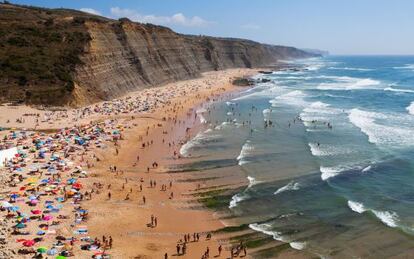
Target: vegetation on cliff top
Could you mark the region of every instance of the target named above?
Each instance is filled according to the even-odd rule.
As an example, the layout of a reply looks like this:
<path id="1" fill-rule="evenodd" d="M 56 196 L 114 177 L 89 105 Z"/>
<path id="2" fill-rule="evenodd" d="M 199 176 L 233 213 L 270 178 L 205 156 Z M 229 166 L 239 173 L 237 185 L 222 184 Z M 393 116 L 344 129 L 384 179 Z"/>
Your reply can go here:
<path id="1" fill-rule="evenodd" d="M 84 26 L 82 19 L 87 18 L 80 11 L 78 17 L 63 9 L 58 11 L 32 7 L 28 8 L 6 4 L 0 4 L 0 94 L 2 101 L 10 100 L 17 102 L 57 104 L 68 97 L 70 92 L 74 90 L 73 73 L 76 66 L 81 63 L 79 57 L 90 38 Z M 50 103 L 53 99 L 57 103 Z"/>

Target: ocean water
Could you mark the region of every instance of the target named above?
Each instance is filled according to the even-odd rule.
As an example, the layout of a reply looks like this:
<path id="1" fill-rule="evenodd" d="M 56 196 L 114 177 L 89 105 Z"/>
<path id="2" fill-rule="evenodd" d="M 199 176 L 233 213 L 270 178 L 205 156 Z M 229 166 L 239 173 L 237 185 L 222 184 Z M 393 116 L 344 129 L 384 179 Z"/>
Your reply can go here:
<path id="1" fill-rule="evenodd" d="M 265 78 L 270 82 L 259 83 L 236 98 L 225 102 L 212 103 L 199 112 L 205 125 L 204 129 L 181 149 L 181 153 L 197 160 L 194 165 L 202 168 L 241 171 L 251 183 L 229 200 L 229 213 L 237 217 L 241 223 L 248 223 L 253 230 L 262 232 L 280 241 L 289 243 L 293 249 L 305 250 L 325 258 L 345 258 L 360 257 L 381 258 L 414 255 L 414 56 L 331 56 L 329 57 L 294 61 L 301 69 L 275 72 L 271 74 L 254 76 L 259 80 Z M 271 120 L 273 125 L 265 127 L 264 120 Z"/>

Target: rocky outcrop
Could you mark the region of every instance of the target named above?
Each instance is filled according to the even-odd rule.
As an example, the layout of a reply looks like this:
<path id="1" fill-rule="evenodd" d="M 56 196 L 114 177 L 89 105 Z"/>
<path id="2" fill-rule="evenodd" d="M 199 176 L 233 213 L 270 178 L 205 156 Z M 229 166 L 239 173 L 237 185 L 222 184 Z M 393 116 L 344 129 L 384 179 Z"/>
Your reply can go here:
<path id="1" fill-rule="evenodd" d="M 56 51 L 52 53 L 57 60 L 52 63 L 60 68 L 59 75 L 55 76 L 53 70 L 48 77 L 54 80 L 45 82 L 42 77 L 27 77 L 21 74 L 18 78 L 10 79 L 7 74 L 0 74 L 0 90 L 2 82 L 13 83 L 20 86 L 19 91 L 26 93 L 18 97 L 24 101 L 37 104 L 68 105 L 77 106 L 118 97 L 129 92 L 175 81 L 197 77 L 203 72 L 231 68 L 248 68 L 268 65 L 281 59 L 304 58 L 314 55 L 292 47 L 276 46 L 262 44 L 248 40 L 184 35 L 176 33 L 165 27 L 131 22 L 127 19 L 111 20 L 69 10 L 32 9 L 20 7 L 7 14 L 13 18 L 14 13 L 34 11 L 41 14 L 33 15 L 31 23 L 25 22 L 37 27 L 35 31 L 50 30 L 62 30 L 55 32 L 62 35 L 54 39 L 61 42 L 58 46 L 61 53 Z M 40 71 L 47 71 L 43 67 L 44 61 L 43 57 L 31 60 L 28 64 L 37 65 Z M 42 49 L 35 51 L 48 55 L 48 40 L 35 38 L 41 43 Z M 66 41 L 73 33 L 78 47 L 73 50 L 73 45 Z M 64 58 L 70 47 L 71 59 Z M 9 96 L 8 88 L 3 88 L 4 96 Z M 23 23 L 24 19 L 15 19 L 14 23 Z M 55 83 L 54 87 L 47 87 L 49 82 Z M 18 51 L 19 47 L 13 46 L 13 51 Z M 35 86 L 44 86 L 41 90 Z M 32 83 L 29 78 L 36 78 Z M 45 34 L 50 38 L 54 35 Z M 23 49 L 31 46 L 22 46 Z M 36 22 L 37 18 L 42 22 Z M 17 63 L 20 59 L 14 59 Z"/>

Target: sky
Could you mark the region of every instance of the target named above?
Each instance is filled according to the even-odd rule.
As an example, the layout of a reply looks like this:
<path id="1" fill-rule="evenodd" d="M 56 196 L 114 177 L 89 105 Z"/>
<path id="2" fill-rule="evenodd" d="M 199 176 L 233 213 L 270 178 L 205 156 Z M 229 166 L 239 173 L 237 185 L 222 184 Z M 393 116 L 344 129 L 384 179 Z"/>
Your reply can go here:
<path id="1" fill-rule="evenodd" d="M 178 32 L 188 34 L 198 34 L 215 36 L 245 38 L 264 43 L 327 50 L 332 54 L 343 55 L 401 55 L 414 54 L 414 0 L 408 0 L 117 0 L 11 0 L 12 3 L 32 5 L 53 8 L 63 7 L 81 10 L 113 18 L 127 17 L 135 21 L 152 23 L 167 26 Z"/>

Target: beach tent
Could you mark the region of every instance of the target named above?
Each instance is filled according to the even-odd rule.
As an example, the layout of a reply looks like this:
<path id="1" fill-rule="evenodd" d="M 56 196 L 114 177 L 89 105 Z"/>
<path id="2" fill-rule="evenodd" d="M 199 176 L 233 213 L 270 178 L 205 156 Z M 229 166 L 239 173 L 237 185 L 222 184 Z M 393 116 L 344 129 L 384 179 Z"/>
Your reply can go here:
<path id="1" fill-rule="evenodd" d="M 16 147 L 13 147 L 13 148 L 2 150 L 0 150 L 0 168 L 3 167 L 4 167 L 4 161 L 6 160 L 10 160 L 14 158 L 18 153 L 18 151 Z"/>

